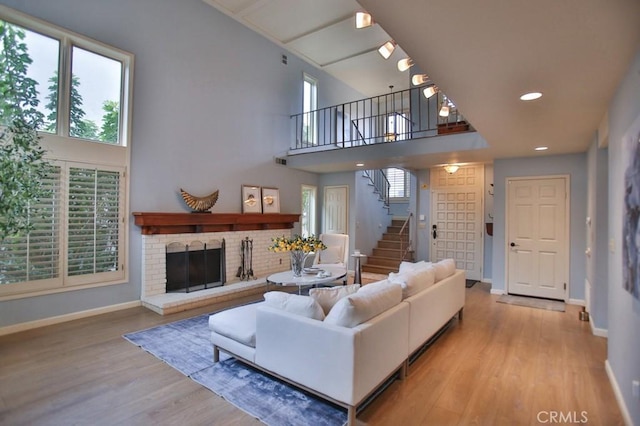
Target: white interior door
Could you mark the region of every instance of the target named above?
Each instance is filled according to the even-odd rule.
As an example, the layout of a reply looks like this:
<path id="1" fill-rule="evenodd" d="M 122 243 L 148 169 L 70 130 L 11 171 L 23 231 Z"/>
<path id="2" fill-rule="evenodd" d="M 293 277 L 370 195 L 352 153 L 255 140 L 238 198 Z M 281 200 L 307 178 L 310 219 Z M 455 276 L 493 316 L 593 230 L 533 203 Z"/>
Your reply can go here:
<path id="1" fill-rule="evenodd" d="M 326 186 L 324 190 L 323 214 L 322 233 L 335 233 L 348 234 L 348 201 L 349 197 L 348 192 L 348 186 Z"/>
<path id="2" fill-rule="evenodd" d="M 457 188 L 453 187 L 445 190 L 432 190 L 431 215 L 432 221 L 430 231 L 431 245 L 430 255 L 432 263 L 447 258 L 453 258 L 456 263 L 456 268 L 465 270 L 467 279 L 482 280 L 482 217 L 482 196 L 481 189 L 477 187 Z"/>
<path id="3" fill-rule="evenodd" d="M 528 179 L 508 179 L 507 184 L 507 293 L 564 300 L 566 299 L 566 284 L 568 280 L 568 192 L 567 187 L 568 177 Z"/>

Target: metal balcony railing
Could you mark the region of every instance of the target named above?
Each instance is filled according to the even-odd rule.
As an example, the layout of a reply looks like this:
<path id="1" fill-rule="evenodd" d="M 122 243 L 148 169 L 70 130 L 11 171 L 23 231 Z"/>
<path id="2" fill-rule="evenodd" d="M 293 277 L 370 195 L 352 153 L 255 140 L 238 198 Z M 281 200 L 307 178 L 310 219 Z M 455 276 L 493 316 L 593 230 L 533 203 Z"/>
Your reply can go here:
<path id="1" fill-rule="evenodd" d="M 322 149 L 351 147 L 435 136 L 444 125 L 454 124 L 464 122 L 464 118 L 458 112 L 456 108 L 452 108 L 448 118 L 437 116 L 444 97 L 440 93 L 427 100 L 422 94 L 423 87 L 413 88 L 323 108 L 308 112 L 292 115 L 293 135 L 291 150 L 314 148 Z"/>

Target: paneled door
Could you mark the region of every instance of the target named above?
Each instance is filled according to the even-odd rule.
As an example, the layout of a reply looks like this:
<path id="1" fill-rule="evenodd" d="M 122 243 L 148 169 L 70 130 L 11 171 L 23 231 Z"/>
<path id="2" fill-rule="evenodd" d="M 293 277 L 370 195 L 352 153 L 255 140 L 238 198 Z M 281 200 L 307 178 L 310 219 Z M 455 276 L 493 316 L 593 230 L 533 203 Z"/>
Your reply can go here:
<path id="1" fill-rule="evenodd" d="M 348 202 L 349 198 L 348 191 L 348 186 L 326 186 L 324 190 L 323 214 L 322 233 L 333 233 L 348 234 Z"/>
<path id="2" fill-rule="evenodd" d="M 432 222 L 430 231 L 432 244 L 431 255 L 431 261 L 435 262 L 447 258 L 453 258 L 456 263 L 456 268 L 465 270 L 467 279 L 482 280 L 482 272 L 481 250 L 482 242 L 482 216 L 481 193 L 480 188 L 452 189 L 445 190 L 432 190 Z"/>
<path id="3" fill-rule="evenodd" d="M 507 222 L 506 226 L 507 288 L 507 293 L 563 300 L 567 297 L 566 287 L 569 274 L 568 252 L 569 248 L 568 223 L 568 178 L 564 177 L 507 179 Z"/>

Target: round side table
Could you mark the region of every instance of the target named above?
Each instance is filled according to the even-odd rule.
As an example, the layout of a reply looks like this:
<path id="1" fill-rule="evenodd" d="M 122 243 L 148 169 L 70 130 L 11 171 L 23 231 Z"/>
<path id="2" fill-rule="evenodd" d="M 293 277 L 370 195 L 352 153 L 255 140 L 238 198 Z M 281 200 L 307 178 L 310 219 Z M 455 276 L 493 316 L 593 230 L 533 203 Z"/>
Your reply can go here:
<path id="1" fill-rule="evenodd" d="M 366 257 L 368 256 L 360 253 L 355 253 L 350 256 L 354 258 L 354 284 L 362 284 L 361 279 L 362 270 L 361 259 Z"/>

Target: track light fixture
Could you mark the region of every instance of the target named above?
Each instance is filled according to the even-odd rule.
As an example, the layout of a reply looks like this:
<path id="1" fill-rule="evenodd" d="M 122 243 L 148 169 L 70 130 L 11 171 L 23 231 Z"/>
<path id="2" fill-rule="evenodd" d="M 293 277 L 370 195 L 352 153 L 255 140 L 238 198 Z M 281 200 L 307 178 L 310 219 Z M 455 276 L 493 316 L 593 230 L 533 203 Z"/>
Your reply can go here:
<path id="1" fill-rule="evenodd" d="M 389 58 L 394 51 L 397 45 L 394 40 L 390 40 L 383 44 L 378 50 L 381 56 L 385 59 L 389 59 Z"/>
<path id="2" fill-rule="evenodd" d="M 369 13 L 361 11 L 360 12 L 356 12 L 355 19 L 355 23 L 356 29 L 359 29 L 369 27 L 373 25 L 374 24 L 372 16 Z"/>
<path id="3" fill-rule="evenodd" d="M 397 64 L 397 67 L 399 71 L 403 72 L 407 70 L 415 64 L 411 58 L 405 58 L 400 60 L 399 60 Z"/>
<path id="4" fill-rule="evenodd" d="M 411 81 L 414 86 L 418 86 L 428 82 L 429 81 L 429 77 L 425 74 L 415 74 L 414 76 L 413 74 Z"/>
<path id="5" fill-rule="evenodd" d="M 433 95 L 437 93 L 437 87 L 433 84 L 423 89 L 423 94 L 427 100 L 428 99 L 431 98 Z"/>

